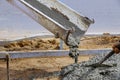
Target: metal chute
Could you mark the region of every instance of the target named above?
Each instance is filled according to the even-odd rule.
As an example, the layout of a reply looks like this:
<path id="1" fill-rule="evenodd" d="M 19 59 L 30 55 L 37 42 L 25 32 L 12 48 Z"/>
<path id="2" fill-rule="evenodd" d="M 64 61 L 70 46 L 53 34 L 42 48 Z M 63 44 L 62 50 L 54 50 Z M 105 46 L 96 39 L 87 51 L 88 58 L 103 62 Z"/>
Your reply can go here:
<path id="1" fill-rule="evenodd" d="M 89 19 L 90 18 L 81 15 L 76 12 L 64 4 L 57 0 L 7 0 L 7 1 L 15 6 L 31 17 L 33 19 L 47 29 L 54 34 L 55 34 L 56 37 L 60 38 L 69 46 L 71 50 L 70 53 L 73 52 L 71 53 L 76 53 L 77 47 L 79 43 L 81 37 L 84 35 L 91 23 L 94 23 L 94 21 Z"/>

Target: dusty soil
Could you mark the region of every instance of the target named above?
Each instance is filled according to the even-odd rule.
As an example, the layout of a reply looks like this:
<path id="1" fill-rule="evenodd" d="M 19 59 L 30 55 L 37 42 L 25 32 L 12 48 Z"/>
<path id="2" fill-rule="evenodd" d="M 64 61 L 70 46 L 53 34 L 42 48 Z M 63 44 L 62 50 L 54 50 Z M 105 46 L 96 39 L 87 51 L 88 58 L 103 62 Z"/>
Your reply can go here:
<path id="1" fill-rule="evenodd" d="M 57 72 L 58 73 L 64 65 L 65 66 L 66 66 L 70 64 L 74 63 L 73 59 L 72 59 L 68 57 L 50 57 L 48 58 L 37 58 L 21 59 L 15 59 L 10 61 L 10 80 L 34 80 L 32 79 L 37 80 L 59 80 L 61 79 L 57 76 L 55 76 Z M 6 61 L 2 60 L 0 62 L 0 80 L 6 80 L 6 67 L 5 62 Z M 79 62 L 89 60 L 89 58 L 93 57 L 91 56 L 80 56 L 79 58 Z"/>
<path id="2" fill-rule="evenodd" d="M 74 63 L 74 60 L 68 57 L 51 57 L 47 58 L 38 58 L 20 59 L 15 59 L 10 61 L 10 76 L 11 76 L 10 80 L 60 80 L 60 78 L 54 75 L 56 74 L 53 73 L 59 73 L 57 72 L 61 70 L 62 66 L 63 67 L 70 64 Z M 0 51 L 25 51 L 42 50 L 54 50 L 59 49 L 59 39 L 51 38 L 31 38 L 33 39 L 28 39 L 20 40 L 4 44 L 3 46 L 3 43 L 0 47 Z M 106 35 L 103 35 L 99 36 L 86 36 L 81 39 L 81 44 L 79 46 L 80 49 L 92 49 L 107 48 L 111 48 L 112 45 L 116 42 L 120 40 L 120 36 Z M 5 60 L 0 60 L 0 80 L 6 80 L 6 65 Z M 89 58 L 94 57 L 89 55 L 90 56 L 80 56 L 79 58 L 79 62 L 89 60 Z M 68 48 L 64 43 L 64 49 L 67 50 Z"/>
<path id="3" fill-rule="evenodd" d="M 59 48 L 60 41 L 59 39 L 51 38 L 42 38 L 39 37 L 35 38 L 31 38 L 19 40 L 10 42 L 3 45 L 4 44 L 0 45 L 0 51 L 26 51 L 41 50 L 59 50 L 60 46 Z M 110 35 L 103 35 L 99 36 L 86 36 L 81 39 L 79 47 L 81 49 L 92 49 L 107 48 L 111 48 L 112 45 L 120 40 L 120 36 Z M 64 43 L 63 45 L 63 49 L 65 50 L 69 49 Z"/>

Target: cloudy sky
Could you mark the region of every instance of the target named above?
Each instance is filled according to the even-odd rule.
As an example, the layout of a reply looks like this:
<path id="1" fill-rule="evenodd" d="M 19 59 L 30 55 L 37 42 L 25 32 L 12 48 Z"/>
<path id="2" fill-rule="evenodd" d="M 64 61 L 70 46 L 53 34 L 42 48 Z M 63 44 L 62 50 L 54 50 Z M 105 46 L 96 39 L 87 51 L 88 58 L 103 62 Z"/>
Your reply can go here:
<path id="1" fill-rule="evenodd" d="M 120 33 L 120 0 L 60 0 L 65 3 L 72 8 L 78 12 L 84 15 L 95 19 L 95 24 L 90 26 L 89 30 L 88 28 L 88 33 L 101 33 L 105 32 L 116 33 Z"/>
<path id="2" fill-rule="evenodd" d="M 65 4 L 67 5 L 78 12 L 79 13 L 86 16 L 94 19 L 95 21 L 96 22 L 92 25 L 90 27 L 87 32 L 88 33 L 101 33 L 105 32 L 116 33 L 120 33 L 120 0 L 59 0 L 61 1 Z M 17 34 L 26 33 L 30 34 L 29 33 L 37 34 L 41 32 L 41 31 L 46 32 L 46 30 L 33 20 L 23 13 L 17 9 L 6 2 L 6 0 L 0 0 L 0 34 L 3 33 L 7 33 L 12 34 L 16 33 Z"/>

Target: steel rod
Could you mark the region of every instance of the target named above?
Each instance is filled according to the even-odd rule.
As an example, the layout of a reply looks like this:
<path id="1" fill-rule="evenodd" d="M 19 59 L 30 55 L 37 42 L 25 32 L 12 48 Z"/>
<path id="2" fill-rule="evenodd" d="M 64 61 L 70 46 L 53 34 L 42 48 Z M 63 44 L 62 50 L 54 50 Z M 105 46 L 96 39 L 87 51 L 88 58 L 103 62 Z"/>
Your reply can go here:
<path id="1" fill-rule="evenodd" d="M 7 69 L 7 80 L 11 79 L 10 78 L 9 71 L 9 54 L 6 55 L 6 59 Z"/>

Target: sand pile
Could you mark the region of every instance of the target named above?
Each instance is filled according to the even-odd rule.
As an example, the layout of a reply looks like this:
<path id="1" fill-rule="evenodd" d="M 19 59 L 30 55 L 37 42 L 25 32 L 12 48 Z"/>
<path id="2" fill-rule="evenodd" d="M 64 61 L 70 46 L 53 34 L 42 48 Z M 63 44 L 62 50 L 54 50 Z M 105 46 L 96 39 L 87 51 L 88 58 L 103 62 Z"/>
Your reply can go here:
<path id="1" fill-rule="evenodd" d="M 108 60 L 103 63 L 103 64 L 107 64 L 113 66 L 111 67 L 99 67 L 95 68 L 91 67 L 85 67 L 85 65 L 87 65 L 99 62 L 106 54 L 101 54 L 99 55 L 98 55 L 88 61 L 80 63 L 81 64 L 74 64 L 67 66 L 62 69 L 61 74 L 63 78 L 62 80 L 120 80 L 120 54 L 114 55 L 108 59 Z"/>
<path id="2" fill-rule="evenodd" d="M 120 40 L 120 37 L 118 36 L 107 35 L 103 35 L 94 39 L 95 43 L 95 44 L 99 44 L 99 45 L 112 43 L 116 42 Z"/>
<path id="3" fill-rule="evenodd" d="M 100 36 L 85 36 L 85 38 L 83 38 L 83 39 L 80 43 L 80 47 L 79 45 L 80 48 L 89 49 L 94 49 L 107 48 L 111 48 L 113 44 L 119 41 L 120 40 L 120 36 L 112 35 L 104 35 L 104 34 Z"/>
<path id="4" fill-rule="evenodd" d="M 60 40 L 55 38 L 47 38 L 33 37 L 35 38 L 31 38 L 19 40 L 10 42 L 1 41 L 0 44 L 0 51 L 25 51 L 40 50 L 58 50 L 59 48 Z M 103 35 L 99 36 L 87 36 L 83 37 L 81 41 L 80 42 L 79 48 L 82 49 L 94 49 L 107 48 L 111 48 L 112 45 L 120 40 L 120 36 L 106 35 Z M 63 45 L 63 49 L 66 50 L 70 49 L 69 48 L 66 44 L 65 46 L 65 42 Z"/>
<path id="5" fill-rule="evenodd" d="M 47 49 L 54 50 L 59 49 L 59 42 L 57 40 L 53 39 L 44 39 L 44 40 L 39 38 L 36 38 L 32 39 L 27 39 L 23 40 L 25 39 L 19 41 L 15 41 L 2 46 L 4 49 L 1 50 L 12 51 L 20 51 L 23 50 L 21 51 L 30 50 L 49 50 Z"/>

